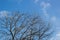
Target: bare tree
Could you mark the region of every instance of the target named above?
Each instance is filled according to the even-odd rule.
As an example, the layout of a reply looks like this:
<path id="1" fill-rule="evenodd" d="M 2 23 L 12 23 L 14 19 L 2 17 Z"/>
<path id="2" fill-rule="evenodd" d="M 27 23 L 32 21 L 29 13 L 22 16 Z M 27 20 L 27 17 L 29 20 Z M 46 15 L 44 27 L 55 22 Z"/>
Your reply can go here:
<path id="1" fill-rule="evenodd" d="M 50 24 L 48 23 L 47 25 L 45 22 L 40 16 L 29 16 L 28 14 L 28 16 L 24 14 L 16 13 L 14 15 L 5 17 L 4 18 L 0 18 L 0 32 L 1 36 L 0 34 L 0 39 L 3 38 L 5 40 L 36 40 L 34 39 L 39 40 L 43 40 L 47 38 L 49 35 L 50 37 L 51 32 L 51 30 L 49 34 L 50 27 Z"/>

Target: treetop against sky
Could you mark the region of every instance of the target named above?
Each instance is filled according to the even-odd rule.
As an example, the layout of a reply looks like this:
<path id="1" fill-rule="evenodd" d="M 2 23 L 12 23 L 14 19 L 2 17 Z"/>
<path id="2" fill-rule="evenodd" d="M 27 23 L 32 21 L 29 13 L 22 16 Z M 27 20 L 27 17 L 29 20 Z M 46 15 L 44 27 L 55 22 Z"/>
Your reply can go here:
<path id="1" fill-rule="evenodd" d="M 60 38 L 60 30 L 59 32 L 60 28 L 60 0 L 0 0 L 0 18 L 6 16 L 8 15 L 6 14 L 10 15 L 11 12 L 15 11 L 19 11 L 25 13 L 29 13 L 30 14 L 35 13 L 41 15 L 43 18 L 44 16 L 44 19 L 48 20 L 46 21 L 51 21 L 54 26 L 54 28 L 56 32 L 55 37 L 51 37 L 53 38 L 50 40 L 54 40 L 52 39 L 57 40 L 60 40 L 59 36 Z M 57 39 L 55 39 L 55 38 L 56 38 Z"/>

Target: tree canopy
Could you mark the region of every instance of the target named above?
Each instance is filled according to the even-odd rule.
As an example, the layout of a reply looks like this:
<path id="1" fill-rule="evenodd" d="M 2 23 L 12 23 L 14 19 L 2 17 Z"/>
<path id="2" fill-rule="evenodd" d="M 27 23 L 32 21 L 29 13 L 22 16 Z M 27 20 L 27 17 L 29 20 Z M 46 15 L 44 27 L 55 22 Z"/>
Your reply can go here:
<path id="1" fill-rule="evenodd" d="M 52 28 L 50 28 L 50 23 L 46 24 L 44 20 L 39 16 L 35 16 L 31 15 L 33 16 L 23 14 L 21 13 L 16 13 L 11 16 L 7 16 L 3 18 L 0 18 L 0 39 L 4 38 L 2 39 L 5 40 L 47 40 L 49 36 L 50 36 L 52 32 L 50 30 L 50 32 L 48 31 Z"/>

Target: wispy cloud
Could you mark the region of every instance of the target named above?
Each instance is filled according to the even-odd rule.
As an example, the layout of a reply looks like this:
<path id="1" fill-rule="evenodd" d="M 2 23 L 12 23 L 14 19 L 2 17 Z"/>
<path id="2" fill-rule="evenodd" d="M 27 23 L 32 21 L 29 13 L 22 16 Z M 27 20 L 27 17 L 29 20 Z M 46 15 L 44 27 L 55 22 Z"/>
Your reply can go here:
<path id="1" fill-rule="evenodd" d="M 0 11 L 0 18 L 8 16 L 8 13 L 11 13 L 7 11 Z"/>
<path id="2" fill-rule="evenodd" d="M 53 37 L 49 40 L 60 40 L 60 33 L 59 32 L 54 36 L 56 37 Z"/>
<path id="3" fill-rule="evenodd" d="M 60 19 L 56 16 L 52 16 L 51 19 L 52 23 L 54 26 L 55 35 L 50 39 L 52 40 L 60 40 Z"/>
<path id="4" fill-rule="evenodd" d="M 51 19 L 51 21 L 56 22 L 57 19 L 56 16 L 52 16 Z"/>
<path id="5" fill-rule="evenodd" d="M 39 4 L 41 5 L 43 9 L 49 8 L 51 5 L 50 3 L 46 2 L 45 3 L 44 1 Z"/>
<path id="6" fill-rule="evenodd" d="M 57 16 L 54 16 L 50 17 L 51 22 L 55 25 L 56 30 L 58 30 L 59 32 L 60 26 L 60 20 Z"/>
<path id="7" fill-rule="evenodd" d="M 49 2 L 44 2 L 44 1 L 40 3 L 40 5 L 44 14 L 44 15 L 48 17 L 49 15 L 47 11 L 49 7 L 50 9 L 51 5 Z"/>

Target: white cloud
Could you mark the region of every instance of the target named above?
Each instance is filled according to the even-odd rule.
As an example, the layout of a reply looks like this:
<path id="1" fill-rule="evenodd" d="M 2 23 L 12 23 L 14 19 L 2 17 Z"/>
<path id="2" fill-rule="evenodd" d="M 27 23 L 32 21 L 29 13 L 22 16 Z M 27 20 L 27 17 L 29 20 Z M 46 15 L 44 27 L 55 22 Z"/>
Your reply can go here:
<path id="1" fill-rule="evenodd" d="M 44 9 L 48 8 L 52 5 L 50 3 L 46 2 L 44 2 L 44 1 L 40 3 L 40 6 Z"/>
<path id="2" fill-rule="evenodd" d="M 60 19 L 55 16 L 52 16 L 51 19 L 52 23 L 55 25 L 54 27 L 56 34 L 50 39 L 53 40 L 60 40 Z"/>
<path id="3" fill-rule="evenodd" d="M 51 7 L 51 4 L 47 2 L 44 2 L 44 1 L 40 3 L 40 5 L 42 9 L 44 16 L 48 17 L 49 19 L 49 15 L 47 10 L 49 10 L 47 9 Z"/>
<path id="4" fill-rule="evenodd" d="M 8 15 L 9 12 L 7 11 L 0 11 L 0 18 L 3 17 L 9 16 Z"/>
<path id="5" fill-rule="evenodd" d="M 55 22 L 57 18 L 54 16 L 52 16 L 51 19 L 51 21 Z"/>
<path id="6" fill-rule="evenodd" d="M 50 40 L 54 40 L 53 36 Z"/>
<path id="7" fill-rule="evenodd" d="M 56 35 L 56 36 L 60 36 L 60 32 L 59 31 Z"/>
<path id="8" fill-rule="evenodd" d="M 51 40 L 60 40 L 60 33 L 58 32 L 55 36 L 50 39 Z"/>

